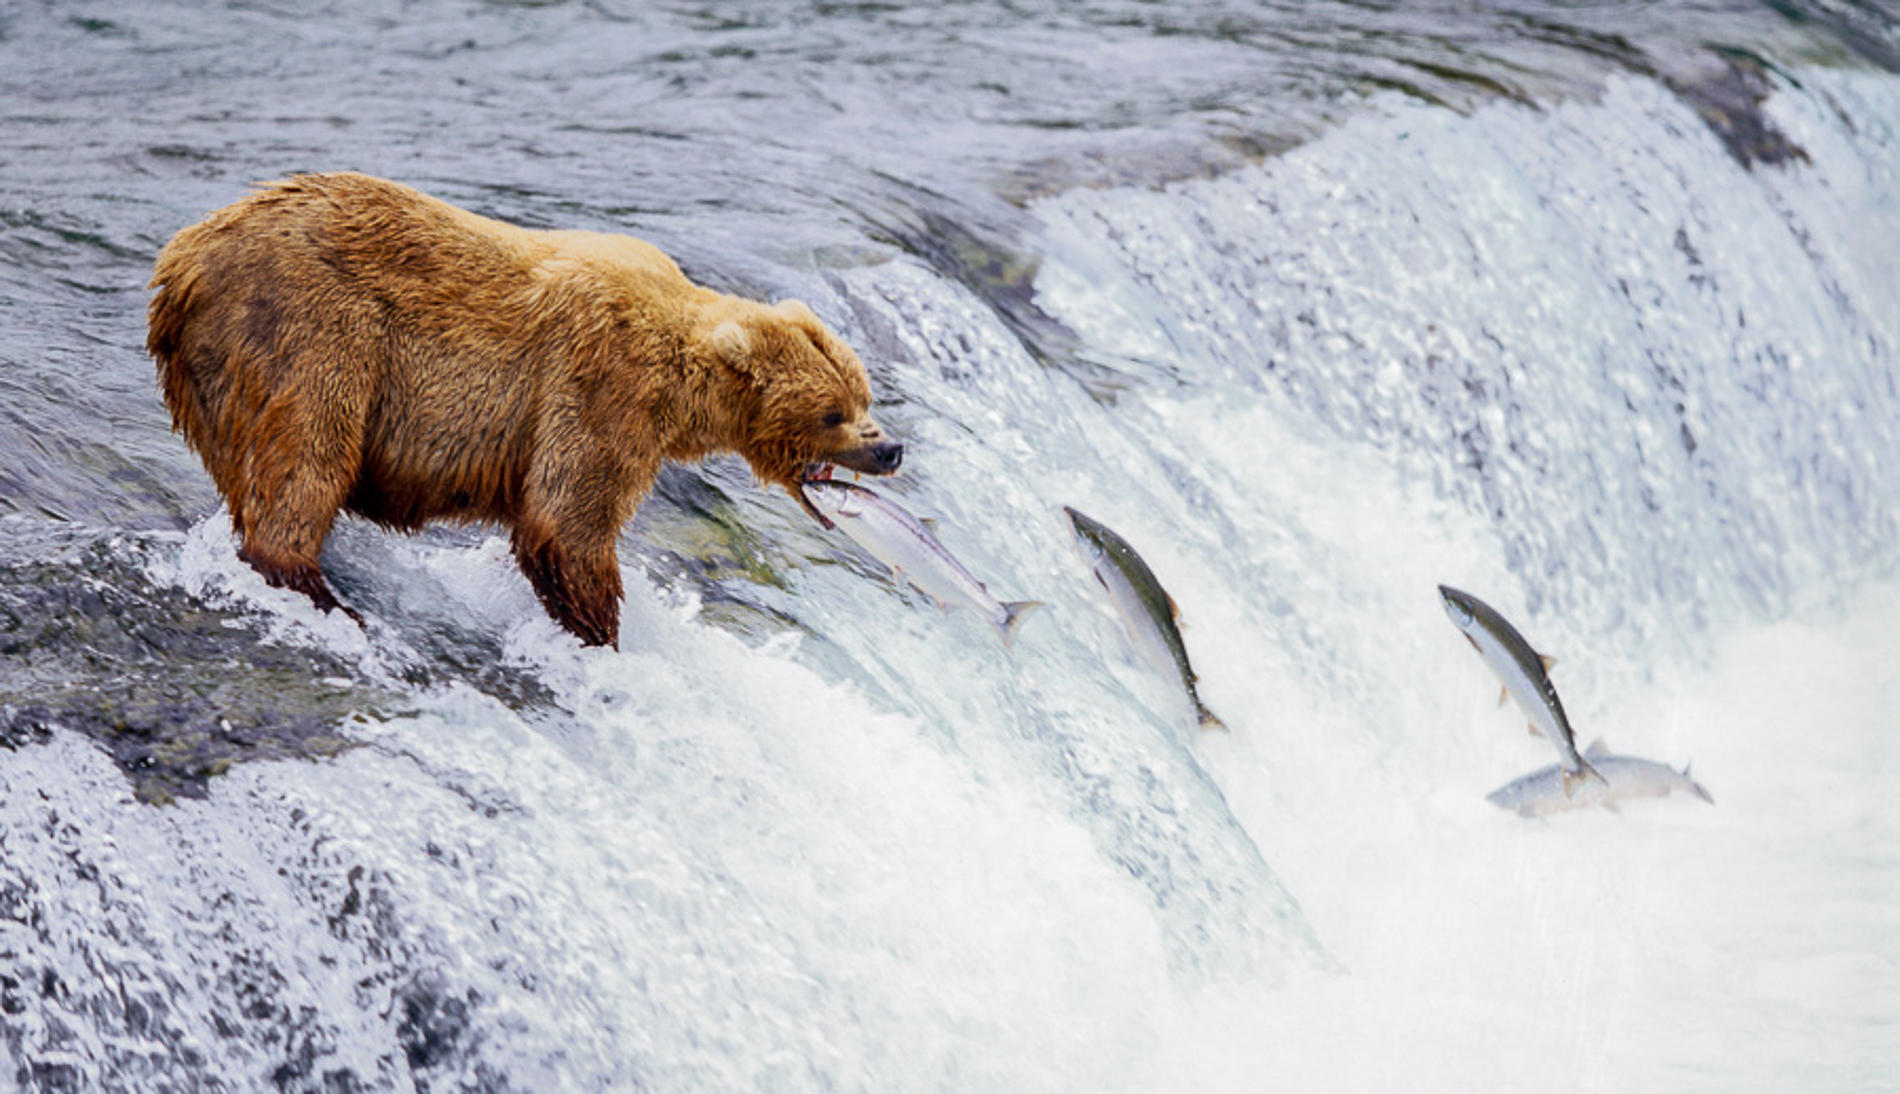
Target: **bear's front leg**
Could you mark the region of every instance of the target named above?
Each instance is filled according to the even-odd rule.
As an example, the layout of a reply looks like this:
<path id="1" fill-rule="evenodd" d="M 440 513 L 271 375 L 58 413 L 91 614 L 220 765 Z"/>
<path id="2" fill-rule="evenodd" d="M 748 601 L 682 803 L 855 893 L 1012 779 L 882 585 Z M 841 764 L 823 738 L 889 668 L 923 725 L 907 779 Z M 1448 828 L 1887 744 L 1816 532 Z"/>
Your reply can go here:
<path id="1" fill-rule="evenodd" d="M 590 544 L 570 544 L 553 534 L 539 534 L 525 527 L 516 529 L 512 548 L 519 565 L 550 615 L 587 645 L 603 645 L 618 649 L 619 608 L 622 590 L 613 538 Z"/>
<path id="2" fill-rule="evenodd" d="M 619 612 L 622 587 L 616 552 L 617 531 L 627 515 L 622 500 L 628 489 L 626 468 L 612 456 L 610 448 L 567 421 L 546 427 L 570 441 L 543 450 L 525 478 L 521 514 L 514 523 L 513 554 L 549 614 L 588 645 L 618 646 Z M 640 467 L 641 477 L 648 485 L 658 468 Z"/>

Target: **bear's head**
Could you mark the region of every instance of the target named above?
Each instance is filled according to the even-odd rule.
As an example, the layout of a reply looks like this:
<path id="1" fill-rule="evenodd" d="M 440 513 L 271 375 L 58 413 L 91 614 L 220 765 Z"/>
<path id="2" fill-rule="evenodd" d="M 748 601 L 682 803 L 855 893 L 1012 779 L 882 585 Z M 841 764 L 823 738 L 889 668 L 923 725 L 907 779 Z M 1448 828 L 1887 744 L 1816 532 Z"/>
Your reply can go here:
<path id="1" fill-rule="evenodd" d="M 738 425 L 735 447 L 763 481 L 783 487 L 821 524 L 832 526 L 804 495 L 803 482 L 829 476 L 835 466 L 876 475 L 894 475 L 902 461 L 903 445 L 887 437 L 869 413 L 871 395 L 866 371 L 855 353 L 799 301 L 786 301 L 774 306 L 758 305 L 719 323 L 711 335 L 716 354 L 747 388 L 746 419 Z"/>

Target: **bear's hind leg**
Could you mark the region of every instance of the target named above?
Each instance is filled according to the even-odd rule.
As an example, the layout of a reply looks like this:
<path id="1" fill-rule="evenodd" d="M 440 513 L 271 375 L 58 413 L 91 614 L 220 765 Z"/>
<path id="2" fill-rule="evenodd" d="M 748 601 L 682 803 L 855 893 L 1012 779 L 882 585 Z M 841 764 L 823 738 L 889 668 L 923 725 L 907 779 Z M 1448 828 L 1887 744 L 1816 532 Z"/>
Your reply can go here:
<path id="1" fill-rule="evenodd" d="M 307 595 L 319 609 L 327 613 L 339 609 L 360 625 L 364 622 L 358 612 L 338 601 L 325 579 L 319 566 L 314 563 L 287 563 L 275 560 L 261 552 L 252 550 L 248 544 L 237 552 L 240 558 L 259 572 L 270 586 L 293 589 Z"/>
<path id="2" fill-rule="evenodd" d="M 319 564 L 319 556 L 331 520 L 324 520 L 320 531 L 308 531 L 306 522 L 275 519 L 267 512 L 262 519 L 247 521 L 250 527 L 241 529 L 242 543 L 237 555 L 261 574 L 269 586 L 292 589 L 304 593 L 324 613 L 339 609 L 360 625 L 364 622 L 360 614 L 339 601 L 325 579 Z"/>
<path id="3" fill-rule="evenodd" d="M 316 403 L 318 410 L 297 412 L 299 402 L 286 399 L 261 416 L 253 447 L 244 464 L 248 476 L 240 497 L 229 499 L 241 541 L 239 556 L 261 574 L 269 585 L 301 591 L 326 613 L 339 608 L 361 625 L 361 615 L 341 604 L 327 584 L 319 564 L 322 547 L 358 473 L 361 448 L 360 429 L 353 429 L 347 401 L 342 405 Z"/>

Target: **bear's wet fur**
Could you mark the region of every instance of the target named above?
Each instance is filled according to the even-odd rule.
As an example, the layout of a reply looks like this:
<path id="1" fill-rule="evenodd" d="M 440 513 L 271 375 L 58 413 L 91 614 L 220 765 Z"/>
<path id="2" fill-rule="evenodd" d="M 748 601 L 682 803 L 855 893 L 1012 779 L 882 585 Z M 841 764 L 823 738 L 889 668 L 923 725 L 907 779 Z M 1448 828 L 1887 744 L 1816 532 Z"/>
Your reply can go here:
<path id="1" fill-rule="evenodd" d="M 340 606 L 318 567 L 321 548 L 340 510 L 404 531 L 439 519 L 494 522 L 511 529 L 514 556 L 550 614 L 588 644 L 617 645 L 621 587 L 615 539 L 667 460 L 693 461 L 723 450 L 743 455 L 760 479 L 804 500 L 799 484 L 815 467 L 833 463 L 872 473 L 895 472 L 903 450 L 872 421 L 866 372 L 854 352 L 801 303 L 761 304 L 699 287 L 655 246 L 624 235 L 524 229 L 463 210 L 399 184 L 351 172 L 275 180 L 173 237 L 156 260 L 147 342 L 174 425 L 199 455 L 229 508 L 242 556 L 272 584 L 299 589 L 325 610 Z"/>

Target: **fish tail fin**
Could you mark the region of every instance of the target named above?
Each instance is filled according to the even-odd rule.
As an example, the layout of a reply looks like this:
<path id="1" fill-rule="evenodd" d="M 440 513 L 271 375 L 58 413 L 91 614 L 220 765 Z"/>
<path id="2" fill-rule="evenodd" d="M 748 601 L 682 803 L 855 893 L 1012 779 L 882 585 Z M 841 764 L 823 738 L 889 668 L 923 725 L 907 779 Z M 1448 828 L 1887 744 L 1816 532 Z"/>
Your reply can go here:
<path id="1" fill-rule="evenodd" d="M 1707 790 L 1691 776 L 1690 771 L 1691 765 L 1685 764 L 1682 773 L 1683 778 L 1687 781 L 1692 792 L 1697 796 L 1711 805 L 1715 804 L 1713 798 Z"/>
<path id="2" fill-rule="evenodd" d="M 1565 768 L 1562 773 L 1562 785 L 1566 798 L 1573 796 L 1577 785 L 1587 780 L 1593 780 L 1608 787 L 1608 782 L 1598 771 L 1585 760 L 1578 757 L 1578 768 L 1573 771 Z"/>
<path id="3" fill-rule="evenodd" d="M 1226 731 L 1229 729 L 1228 725 L 1197 699 L 1195 703 L 1198 724 L 1201 728 L 1210 730 L 1215 729 Z"/>
<path id="4" fill-rule="evenodd" d="M 1006 648 L 1013 648 L 1013 641 L 1017 630 L 1024 619 L 1035 610 L 1045 606 L 1042 601 L 1017 601 L 1004 604 L 1004 618 L 994 624 L 1001 639 Z"/>

